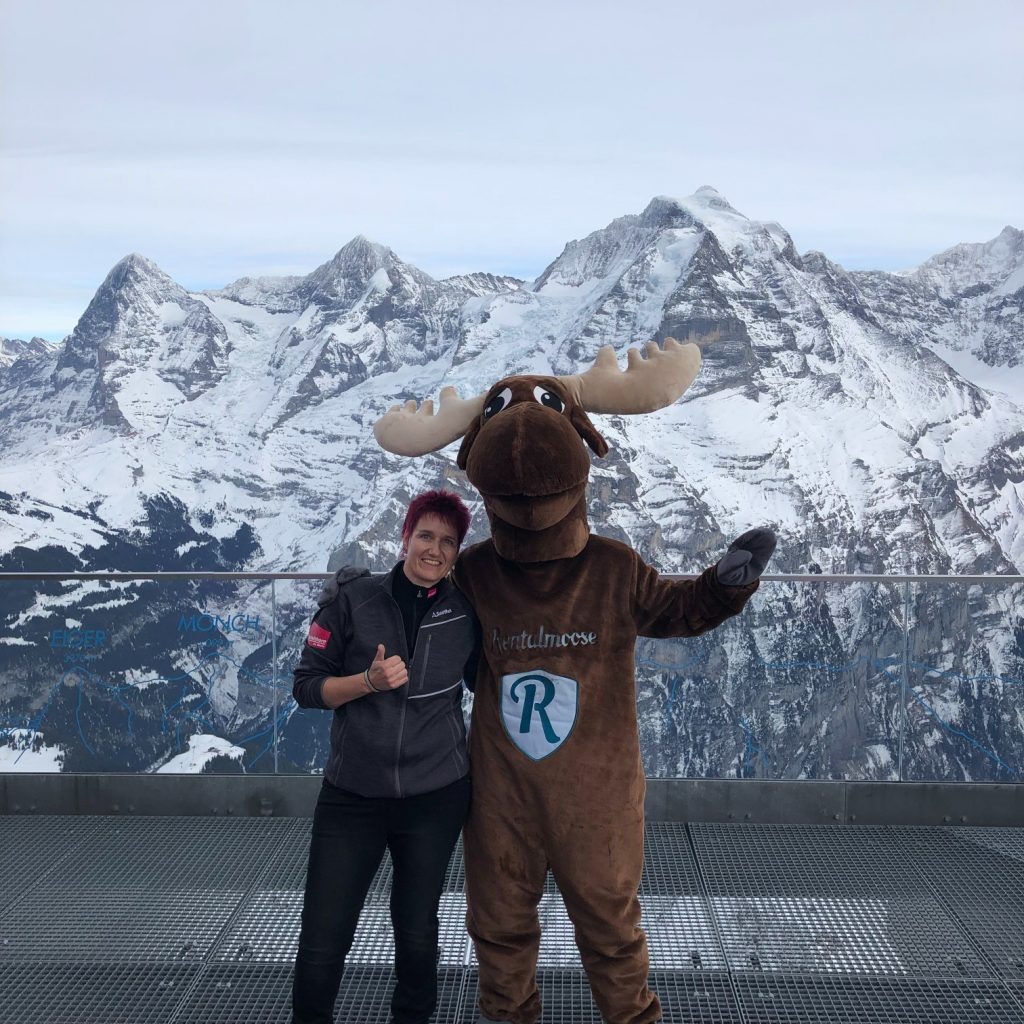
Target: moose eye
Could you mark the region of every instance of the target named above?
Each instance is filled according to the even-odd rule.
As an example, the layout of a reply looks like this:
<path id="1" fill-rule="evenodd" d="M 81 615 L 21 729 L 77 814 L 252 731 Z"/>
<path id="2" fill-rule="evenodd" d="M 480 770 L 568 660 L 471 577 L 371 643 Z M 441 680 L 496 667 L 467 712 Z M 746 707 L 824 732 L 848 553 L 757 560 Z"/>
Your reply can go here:
<path id="1" fill-rule="evenodd" d="M 510 388 L 506 388 L 491 398 L 483 410 L 483 419 L 487 420 L 507 406 L 511 400 L 512 394 Z"/>
<path id="2" fill-rule="evenodd" d="M 540 386 L 534 388 L 534 395 L 539 403 L 546 407 L 551 409 L 558 413 L 563 412 L 565 407 L 562 399 L 555 393 Z"/>

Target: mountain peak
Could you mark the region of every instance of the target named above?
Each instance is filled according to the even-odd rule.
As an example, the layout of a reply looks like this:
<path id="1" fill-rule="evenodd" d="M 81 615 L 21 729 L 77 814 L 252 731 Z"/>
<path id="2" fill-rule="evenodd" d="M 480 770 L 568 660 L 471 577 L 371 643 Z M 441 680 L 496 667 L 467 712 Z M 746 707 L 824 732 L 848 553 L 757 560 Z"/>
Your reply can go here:
<path id="1" fill-rule="evenodd" d="M 119 267 L 129 267 L 141 270 L 160 272 L 160 268 L 151 260 L 137 252 L 131 252 L 115 264 L 115 269 Z"/>
<path id="2" fill-rule="evenodd" d="M 0 337 L 0 368 L 5 368 L 24 358 L 35 358 L 42 355 L 46 355 L 56 350 L 57 346 L 39 337 L 34 337 L 27 341 L 19 339 Z"/>
<path id="3" fill-rule="evenodd" d="M 703 185 L 688 199 L 712 209 L 738 213 L 720 192 L 710 185 Z"/>
<path id="4" fill-rule="evenodd" d="M 1021 286 L 1020 276 L 1024 263 L 1024 232 L 1008 225 L 995 237 L 982 243 L 960 243 L 930 258 L 906 275 L 937 290 L 938 294 L 948 297 L 979 288 L 988 289 L 1010 283 L 1014 291 Z"/>
<path id="5" fill-rule="evenodd" d="M 693 212 L 699 208 L 727 211 L 742 217 L 721 193 L 711 185 L 702 185 L 691 195 L 684 198 L 678 198 L 666 195 L 660 195 L 653 198 L 647 209 L 665 209 L 688 212 Z"/>
<path id="6" fill-rule="evenodd" d="M 371 241 L 362 235 L 357 235 L 347 243 L 329 260 L 313 271 L 306 280 L 311 291 L 318 291 L 331 283 L 344 279 L 354 279 L 364 283 L 380 268 L 392 265 L 398 262 L 397 256 L 390 248 Z"/>
<path id="7" fill-rule="evenodd" d="M 640 216 L 644 222 L 661 221 L 667 226 L 675 226 L 676 222 L 691 223 L 695 220 L 701 221 L 708 227 L 714 229 L 714 214 L 721 214 L 738 221 L 749 221 L 741 214 L 712 186 L 704 185 L 691 195 L 680 199 L 664 195 L 654 197 Z"/>
<path id="8" fill-rule="evenodd" d="M 638 218 L 642 225 L 666 228 L 699 226 L 707 229 L 718 235 L 723 232 L 731 238 L 736 235 L 746 235 L 765 230 L 765 226 L 748 218 L 739 212 L 713 187 L 705 185 L 688 197 L 679 198 L 663 195 L 654 197 Z M 620 218 L 620 222 L 625 223 L 629 218 Z"/>
<path id="9" fill-rule="evenodd" d="M 98 289 L 68 340 L 65 354 L 88 351 L 118 330 L 119 325 L 134 324 L 141 318 L 160 316 L 159 310 L 169 304 L 185 308 L 193 302 L 186 291 L 164 272 L 157 264 L 138 253 L 130 253 L 115 264 Z M 134 335 L 136 328 L 132 327 L 129 333 Z"/>
<path id="10" fill-rule="evenodd" d="M 692 216 L 677 199 L 664 195 L 653 197 L 638 217 L 641 225 L 656 226 L 662 228 L 667 228 L 677 226 L 689 226 L 692 222 Z M 625 222 L 626 218 L 620 218 L 612 224 Z"/>
<path id="11" fill-rule="evenodd" d="M 186 293 L 154 262 L 138 253 L 130 253 L 115 264 L 101 285 L 86 312 L 98 306 L 108 306 L 113 302 L 119 305 L 134 304 L 140 300 L 151 302 L 176 301 L 186 297 Z"/>
<path id="12" fill-rule="evenodd" d="M 347 259 L 361 259 L 371 256 L 381 260 L 397 258 L 390 248 L 372 241 L 362 234 L 357 234 L 339 250 L 333 259 L 336 261 L 342 258 Z"/>
<path id="13" fill-rule="evenodd" d="M 312 272 L 304 281 L 300 292 L 305 301 L 324 307 L 340 308 L 349 306 L 365 292 L 371 281 L 380 271 L 386 271 L 390 279 L 397 270 L 399 278 L 415 281 L 419 287 L 434 285 L 433 279 L 414 267 L 403 263 L 394 251 L 387 246 L 371 241 L 361 234 L 355 236 L 328 261 Z"/>
<path id="14" fill-rule="evenodd" d="M 157 283 L 162 286 L 173 283 L 172 279 L 153 261 L 134 251 L 117 262 L 108 274 L 101 288 L 109 287 L 114 290 L 119 290 L 127 285 L 137 285 L 149 282 Z"/>
<path id="15" fill-rule="evenodd" d="M 102 319 L 107 322 L 114 307 L 121 309 L 141 304 L 153 306 L 166 302 L 180 303 L 187 300 L 187 293 L 154 262 L 138 253 L 130 253 L 115 264 L 101 284 L 85 314 L 87 318 L 91 310 L 105 309 Z"/>
<path id="16" fill-rule="evenodd" d="M 705 230 L 716 236 L 723 249 L 730 251 L 738 245 L 749 248 L 752 244 L 748 239 L 756 232 L 764 233 L 764 228 L 740 214 L 711 186 L 704 186 L 691 197 L 680 199 L 665 195 L 654 196 L 639 215 L 631 214 L 618 218 L 605 227 L 581 239 L 568 243 L 562 253 L 533 283 L 531 290 L 539 292 L 552 286 L 579 287 L 584 281 L 600 279 L 611 273 L 620 273 L 656 245 L 665 231 Z"/>

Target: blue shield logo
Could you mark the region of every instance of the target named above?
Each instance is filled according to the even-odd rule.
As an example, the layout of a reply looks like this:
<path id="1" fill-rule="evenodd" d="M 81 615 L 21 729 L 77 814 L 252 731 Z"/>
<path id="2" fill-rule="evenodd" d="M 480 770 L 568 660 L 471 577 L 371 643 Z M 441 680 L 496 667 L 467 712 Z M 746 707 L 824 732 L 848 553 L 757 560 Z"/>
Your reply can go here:
<path id="1" fill-rule="evenodd" d="M 572 732 L 577 719 L 579 690 L 577 681 L 539 669 L 505 675 L 501 679 L 502 693 L 501 706 L 502 720 L 507 733 L 519 749 L 533 760 L 538 761 L 550 755 L 561 746 Z"/>

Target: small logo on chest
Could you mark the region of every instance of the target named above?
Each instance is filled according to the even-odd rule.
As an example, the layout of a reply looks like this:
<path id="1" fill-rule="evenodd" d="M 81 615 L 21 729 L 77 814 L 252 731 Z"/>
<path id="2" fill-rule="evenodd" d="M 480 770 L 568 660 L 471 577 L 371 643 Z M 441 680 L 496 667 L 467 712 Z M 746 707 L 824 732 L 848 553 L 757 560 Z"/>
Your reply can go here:
<path id="1" fill-rule="evenodd" d="M 431 619 L 437 619 L 449 615 L 453 612 L 451 608 L 445 608 L 436 611 L 431 614 Z"/>

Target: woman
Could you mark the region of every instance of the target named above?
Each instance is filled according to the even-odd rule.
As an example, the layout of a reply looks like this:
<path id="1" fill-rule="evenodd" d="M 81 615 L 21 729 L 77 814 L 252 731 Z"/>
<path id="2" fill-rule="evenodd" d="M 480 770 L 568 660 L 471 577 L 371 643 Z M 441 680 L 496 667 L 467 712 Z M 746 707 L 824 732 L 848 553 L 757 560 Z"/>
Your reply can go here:
<path id="1" fill-rule="evenodd" d="M 468 810 L 471 787 L 461 704 L 463 680 L 473 685 L 479 628 L 469 603 L 447 578 L 469 526 L 470 514 L 456 494 L 431 490 L 411 501 L 402 528 L 403 559 L 388 574 L 373 577 L 365 570 L 343 569 L 322 593 L 294 678 L 293 694 L 300 707 L 334 709 L 330 753 L 315 813 L 293 991 L 293 1024 L 330 1024 L 345 962 L 368 890 L 387 847 L 394 865 L 390 907 L 394 930 L 396 986 L 391 1005 L 393 1024 L 426 1024 L 435 1007 L 437 994 L 438 908 L 447 866 Z"/>

